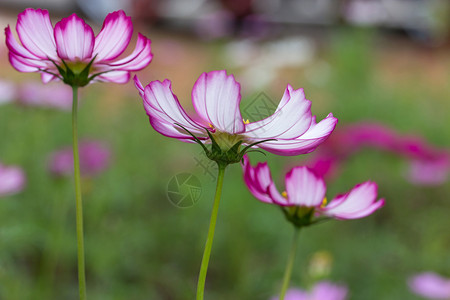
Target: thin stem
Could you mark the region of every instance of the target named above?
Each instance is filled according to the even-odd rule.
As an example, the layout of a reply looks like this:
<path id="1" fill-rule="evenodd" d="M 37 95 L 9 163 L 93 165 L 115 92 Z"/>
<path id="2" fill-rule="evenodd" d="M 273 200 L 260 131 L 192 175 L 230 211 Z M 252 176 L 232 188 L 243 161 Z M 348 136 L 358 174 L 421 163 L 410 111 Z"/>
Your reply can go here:
<path id="1" fill-rule="evenodd" d="M 223 184 L 224 174 L 226 166 L 220 165 L 219 163 L 219 169 L 217 181 L 216 190 L 213 207 L 211 215 L 209 228 L 201 265 L 198 281 L 197 290 L 197 300 L 203 300 L 204 296 L 204 291 L 206 278 L 210 257 L 213 241 L 218 212 L 222 189 Z"/>
<path id="2" fill-rule="evenodd" d="M 81 190 L 80 165 L 79 162 L 78 139 L 77 121 L 78 99 L 78 87 L 73 86 L 73 96 L 72 119 L 73 147 L 74 169 L 75 186 L 76 206 L 76 219 L 77 241 L 78 263 L 78 272 L 79 290 L 80 300 L 86 300 L 86 290 L 85 267 L 84 242 L 83 223 L 83 210 Z"/>
<path id="3" fill-rule="evenodd" d="M 295 259 L 298 241 L 299 233 L 300 232 L 299 228 L 295 227 L 295 229 L 290 251 L 285 271 L 281 290 L 279 300 L 284 300 L 287 289 L 288 289 L 291 276 L 294 263 Z"/>

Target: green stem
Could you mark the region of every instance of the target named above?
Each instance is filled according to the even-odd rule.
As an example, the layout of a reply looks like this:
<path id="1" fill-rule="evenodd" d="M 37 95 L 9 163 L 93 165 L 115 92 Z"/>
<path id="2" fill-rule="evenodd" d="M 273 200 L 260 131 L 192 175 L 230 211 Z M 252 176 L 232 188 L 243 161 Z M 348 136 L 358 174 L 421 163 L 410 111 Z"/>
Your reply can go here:
<path id="1" fill-rule="evenodd" d="M 298 241 L 299 233 L 300 232 L 299 228 L 295 227 L 294 235 L 293 238 L 289 255 L 284 275 L 283 282 L 280 294 L 280 296 L 278 300 L 284 300 L 289 284 L 295 259 Z"/>
<path id="2" fill-rule="evenodd" d="M 81 190 L 80 165 L 79 162 L 78 139 L 77 121 L 78 101 L 78 87 L 73 86 L 73 96 L 72 119 L 73 146 L 74 168 L 75 187 L 76 205 L 76 219 L 77 241 L 78 263 L 78 272 L 79 290 L 80 300 L 86 300 L 86 290 L 85 267 L 84 242 L 83 223 L 83 210 Z"/>
<path id="3" fill-rule="evenodd" d="M 226 166 L 219 164 L 219 169 L 217 181 L 216 190 L 213 207 L 211 215 L 209 228 L 201 265 L 198 281 L 197 290 L 197 300 L 203 300 L 204 296 L 204 291 L 207 272 L 213 241 L 218 212 L 221 195 L 223 184 L 224 174 Z"/>

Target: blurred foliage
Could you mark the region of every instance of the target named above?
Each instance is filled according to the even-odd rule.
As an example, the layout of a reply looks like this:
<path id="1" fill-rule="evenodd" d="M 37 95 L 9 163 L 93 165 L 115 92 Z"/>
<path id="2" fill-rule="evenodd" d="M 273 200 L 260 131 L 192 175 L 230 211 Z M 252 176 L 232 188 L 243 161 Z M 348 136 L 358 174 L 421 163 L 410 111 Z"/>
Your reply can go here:
<path id="1" fill-rule="evenodd" d="M 128 86 L 94 85 L 84 88 L 80 112 L 80 137 L 105 140 L 111 145 L 114 159 L 110 168 L 101 176 L 84 180 L 85 225 L 88 297 L 95 300 L 144 299 L 182 300 L 194 298 L 197 277 L 212 204 L 215 182 L 196 162 L 202 152 L 198 145 L 186 144 L 161 136 L 150 127 L 137 93 L 129 82 Z M 400 157 L 369 149 L 350 159 L 337 179 L 328 182 L 328 198 L 348 190 L 357 183 L 370 179 L 379 182 L 379 194 L 386 199 L 386 206 L 368 218 L 351 221 L 332 221 L 303 230 L 291 285 L 304 288 L 309 283 L 308 264 L 315 252 L 326 250 L 333 258 L 333 268 L 328 279 L 349 285 L 350 299 L 418 299 L 408 290 L 406 279 L 416 272 L 430 269 L 450 277 L 449 185 L 426 188 L 412 185 L 404 180 L 405 163 Z M 71 179 L 52 179 L 47 169 L 47 157 L 52 150 L 71 143 L 71 113 L 9 105 L 0 106 L 0 156 L 3 162 L 24 166 L 29 184 L 23 193 L 0 201 L 0 299 L 11 300 L 38 299 L 77 299 L 74 195 Z M 331 66 L 330 79 L 320 86 L 307 81 L 303 69 L 289 71 L 289 81 L 296 87 L 304 87 L 308 96 L 313 102 L 312 111 L 321 119 L 331 110 L 340 120 L 340 125 L 367 120 L 382 122 L 402 132 L 421 135 L 441 147 L 448 147 L 450 128 L 448 121 L 450 85 L 440 84 L 450 82 L 448 53 L 443 63 L 446 77 L 433 80 L 420 73 L 427 60 L 401 64 L 405 57 L 415 57 L 394 47 L 380 47 L 384 39 L 370 31 L 351 31 L 343 29 L 334 35 L 319 57 Z M 206 298 L 217 300 L 242 299 L 267 299 L 278 293 L 293 230 L 276 207 L 258 202 L 246 190 L 239 165 L 232 165 L 227 170 L 222 201 L 207 281 Z M 195 206 L 185 209 L 176 208 L 166 199 L 167 183 L 175 174 L 192 171 L 202 182 L 202 197 Z M 268 159 L 274 176 L 280 184 L 287 168 L 304 160 L 308 156 L 289 158 L 253 153 L 252 161 Z M 222 44 L 205 43 L 196 45 L 200 53 L 207 53 L 213 63 L 209 68 L 227 68 L 219 57 Z M 182 74 L 193 83 L 200 73 Z M 189 91 L 179 97 L 188 99 Z M 162 69 L 154 74 L 166 75 Z M 242 102 L 252 101 L 249 95 Z M 281 97 L 282 89 L 274 92 Z M 152 63 L 148 72 L 153 75 Z M 394 72 L 397 66 L 402 72 Z"/>

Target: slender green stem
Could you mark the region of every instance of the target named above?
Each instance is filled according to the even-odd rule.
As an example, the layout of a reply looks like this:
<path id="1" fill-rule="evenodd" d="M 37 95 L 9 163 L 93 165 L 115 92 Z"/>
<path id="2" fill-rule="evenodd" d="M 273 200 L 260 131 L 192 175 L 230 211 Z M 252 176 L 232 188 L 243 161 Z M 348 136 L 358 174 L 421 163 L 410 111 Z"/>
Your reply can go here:
<path id="1" fill-rule="evenodd" d="M 85 267 L 84 242 L 83 223 L 83 210 L 81 190 L 80 165 L 79 162 L 78 139 L 77 121 L 78 101 L 78 87 L 73 86 L 73 96 L 72 119 L 73 146 L 74 168 L 75 187 L 76 205 L 76 219 L 77 241 L 78 263 L 78 272 L 79 290 L 80 300 L 86 300 L 86 290 Z"/>
<path id="2" fill-rule="evenodd" d="M 211 215 L 209 228 L 204 250 L 198 281 L 197 290 L 197 300 L 203 300 L 204 296 L 204 291 L 206 278 L 210 257 L 213 241 L 218 212 L 222 189 L 225 170 L 226 166 L 220 165 L 219 163 L 219 169 L 217 181 L 216 190 L 213 207 Z"/>
<path id="3" fill-rule="evenodd" d="M 283 282 L 280 294 L 279 300 L 284 300 L 287 289 L 288 289 L 291 276 L 294 263 L 295 259 L 298 241 L 299 233 L 300 232 L 299 228 L 295 227 L 295 229 L 291 247 L 286 267 L 284 275 Z"/>

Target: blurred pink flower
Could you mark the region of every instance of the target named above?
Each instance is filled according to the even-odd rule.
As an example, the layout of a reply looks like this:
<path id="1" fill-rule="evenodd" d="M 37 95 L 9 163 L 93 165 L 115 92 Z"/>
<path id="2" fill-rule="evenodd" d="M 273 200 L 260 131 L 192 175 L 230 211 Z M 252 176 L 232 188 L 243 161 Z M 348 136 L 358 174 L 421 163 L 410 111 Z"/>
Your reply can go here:
<path id="1" fill-rule="evenodd" d="M 25 186 L 26 182 L 26 177 L 24 172 L 21 168 L 14 166 L 5 166 L 0 163 L 0 197 L 11 195 L 19 192 L 23 190 Z"/>
<path id="2" fill-rule="evenodd" d="M 55 108 L 70 111 L 72 108 L 72 92 L 69 86 L 63 85 L 51 84 L 47 85 L 43 85 L 39 83 L 35 82 L 28 82 L 20 85 L 18 92 L 17 102 L 26 106 L 38 106 L 42 107 Z"/>
<path id="3" fill-rule="evenodd" d="M 439 299 L 446 300 L 450 299 L 450 279 L 441 277 L 437 274 L 430 272 L 426 272 L 418 274 L 410 279 L 408 283 L 410 287 L 413 292 L 428 299 Z"/>
<path id="4" fill-rule="evenodd" d="M 303 222 L 300 226 L 313 224 L 312 216 L 325 216 L 340 219 L 355 219 L 365 217 L 382 207 L 385 203 L 384 199 L 377 200 L 377 187 L 376 183 L 369 181 L 356 185 L 353 189 L 346 193 L 335 197 L 328 203 L 325 197 L 326 192 L 326 188 L 324 180 L 313 172 L 310 168 L 303 166 L 294 167 L 286 174 L 285 181 L 286 191 L 280 194 L 274 183 L 267 163 L 258 163 L 256 167 L 251 166 L 247 156 L 245 156 L 243 165 L 244 173 L 244 180 L 251 193 L 259 200 L 263 202 L 275 204 L 284 207 L 295 207 L 300 208 L 293 211 L 294 214 L 303 213 L 302 217 L 307 216 L 306 220 L 301 219 L 297 220 Z M 294 220 L 289 219 L 294 222 L 297 215 L 294 215 Z M 292 211 L 284 211 L 289 214 Z"/>
<path id="5" fill-rule="evenodd" d="M 102 172 L 109 166 L 111 154 L 109 148 L 102 143 L 97 141 L 84 141 L 79 144 L 80 167 L 82 176 L 95 176 Z M 56 176 L 73 176 L 73 152 L 71 147 L 66 147 L 51 154 L 49 162 L 49 170 Z"/>
<path id="6" fill-rule="evenodd" d="M 338 129 L 322 146 L 308 164 L 318 174 L 323 176 L 332 175 L 337 171 L 340 162 L 344 161 L 357 152 L 366 147 L 384 150 L 398 154 L 410 160 L 411 164 L 407 178 L 413 183 L 425 185 L 435 185 L 444 183 L 447 179 L 450 171 L 450 153 L 446 150 L 435 148 L 419 137 L 403 135 L 383 125 L 374 123 L 357 123 Z"/>
<path id="7" fill-rule="evenodd" d="M 9 81 L 1 80 L 0 81 L 0 104 L 11 102 L 15 100 L 17 92 L 17 89 L 14 83 Z"/>
<path id="8" fill-rule="evenodd" d="M 326 281 L 322 281 L 317 283 L 310 292 L 298 289 L 292 289 L 288 290 L 285 296 L 284 300 L 346 300 L 348 292 L 346 287 L 341 285 L 337 285 Z M 274 297 L 270 300 L 277 300 L 279 297 Z"/>
<path id="9" fill-rule="evenodd" d="M 177 98 L 172 92 L 170 81 L 153 81 L 144 88 L 135 75 L 135 83 L 143 100 L 146 112 L 154 129 L 163 135 L 178 139 L 184 142 L 193 142 L 193 137 L 179 126 L 183 126 L 199 139 L 207 143 L 212 142 L 208 134 L 209 132 L 221 147 L 229 149 L 239 141 L 246 145 L 262 142 L 256 146 L 269 152 L 280 155 L 297 155 L 311 152 L 329 137 L 337 124 L 337 120 L 331 113 L 324 119 L 316 124 L 316 117 L 311 114 L 311 102 L 306 99 L 302 89 L 294 90 L 289 84 L 274 114 L 265 119 L 254 122 L 243 121 L 239 107 L 241 99 L 240 90 L 240 85 L 235 79 L 233 75 L 227 75 L 226 70 L 203 73 L 196 82 L 192 91 L 192 100 L 197 115 L 191 118 L 181 106 Z"/>
<path id="10" fill-rule="evenodd" d="M 149 64 L 152 58 L 150 40 L 139 33 L 136 47 L 130 55 L 121 59 L 116 59 L 124 52 L 131 40 L 133 28 L 130 18 L 122 10 L 107 14 L 102 29 L 96 37 L 91 27 L 75 14 L 61 20 L 53 27 L 47 10 L 28 8 L 18 15 L 16 28 L 21 45 L 14 37 L 9 26 L 5 28 L 6 42 L 9 52 L 9 59 L 12 66 L 20 72 L 39 72 L 44 83 L 59 79 L 72 86 L 84 86 L 92 80 L 122 83 L 129 81 L 131 71 L 141 70 Z"/>

